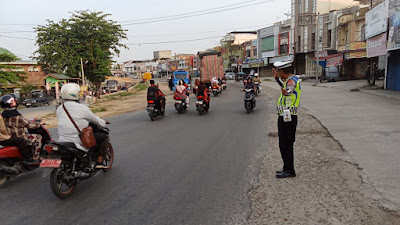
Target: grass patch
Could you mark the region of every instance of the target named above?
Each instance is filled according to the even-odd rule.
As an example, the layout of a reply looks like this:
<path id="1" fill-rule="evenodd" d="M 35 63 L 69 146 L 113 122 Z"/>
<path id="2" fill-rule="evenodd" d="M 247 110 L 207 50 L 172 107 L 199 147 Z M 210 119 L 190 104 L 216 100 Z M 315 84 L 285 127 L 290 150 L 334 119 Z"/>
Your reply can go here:
<path id="1" fill-rule="evenodd" d="M 118 100 L 118 98 L 114 96 L 108 96 L 106 97 L 110 100 Z"/>
<path id="2" fill-rule="evenodd" d="M 110 99 L 115 96 L 124 97 L 133 95 L 133 93 L 131 92 L 120 92 L 110 97 Z"/>
<path id="3" fill-rule="evenodd" d="M 271 79 L 267 78 L 265 79 L 262 80 L 264 81 L 273 81 Z"/>
<path id="4" fill-rule="evenodd" d="M 134 87 L 136 90 L 141 91 L 146 90 L 148 87 L 148 85 L 143 83 L 140 83 L 138 84 Z"/>
<path id="5" fill-rule="evenodd" d="M 102 108 L 93 108 L 90 110 L 94 113 L 103 112 L 108 110 L 104 107 L 100 107 Z"/>

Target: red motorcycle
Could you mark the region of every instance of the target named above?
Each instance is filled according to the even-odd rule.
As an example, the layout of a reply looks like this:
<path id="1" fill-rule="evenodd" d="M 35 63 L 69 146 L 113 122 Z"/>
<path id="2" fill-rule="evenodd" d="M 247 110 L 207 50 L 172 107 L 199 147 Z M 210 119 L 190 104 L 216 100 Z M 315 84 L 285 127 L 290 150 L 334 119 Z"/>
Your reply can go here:
<path id="1" fill-rule="evenodd" d="M 41 125 L 38 129 L 28 129 L 28 134 L 38 134 L 42 136 L 42 147 L 35 152 L 34 153 L 35 146 L 29 145 L 28 146 L 29 149 L 32 149 L 33 157 L 38 159 L 38 163 L 34 164 L 23 164 L 23 158 L 18 148 L 14 146 L 8 146 L 0 148 L 0 188 L 6 186 L 10 180 L 12 178 L 33 170 L 39 167 L 40 162 L 41 158 L 44 158 L 47 154 L 43 147 L 47 144 L 52 141 L 49 130 L 47 129 L 45 125 Z M 40 120 L 29 121 L 34 122 L 40 123 Z"/>

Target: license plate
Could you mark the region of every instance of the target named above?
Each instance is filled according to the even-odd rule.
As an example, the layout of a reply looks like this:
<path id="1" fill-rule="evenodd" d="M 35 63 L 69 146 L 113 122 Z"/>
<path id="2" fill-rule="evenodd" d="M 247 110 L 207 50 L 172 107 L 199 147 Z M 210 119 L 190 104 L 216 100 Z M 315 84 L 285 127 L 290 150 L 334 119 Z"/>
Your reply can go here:
<path id="1" fill-rule="evenodd" d="M 62 161 L 61 159 L 43 159 L 40 164 L 40 167 L 47 167 L 56 168 L 60 167 L 60 165 Z"/>
<path id="2" fill-rule="evenodd" d="M 177 100 L 179 101 L 175 101 L 175 103 L 179 103 L 179 104 L 183 102 L 181 101 Z"/>
<path id="3" fill-rule="evenodd" d="M 147 110 L 151 111 L 154 110 L 154 107 L 147 107 Z"/>
<path id="4" fill-rule="evenodd" d="M 203 102 L 201 101 L 197 101 L 196 104 L 203 104 Z"/>
<path id="5" fill-rule="evenodd" d="M 26 105 L 32 105 L 30 103 L 26 103 Z"/>

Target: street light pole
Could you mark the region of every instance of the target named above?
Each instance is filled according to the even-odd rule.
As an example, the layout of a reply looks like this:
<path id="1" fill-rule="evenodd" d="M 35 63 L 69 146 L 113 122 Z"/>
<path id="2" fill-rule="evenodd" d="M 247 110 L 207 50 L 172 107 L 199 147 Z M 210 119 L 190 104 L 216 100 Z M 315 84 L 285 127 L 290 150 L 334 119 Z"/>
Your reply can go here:
<path id="1" fill-rule="evenodd" d="M 319 74 L 319 13 L 317 14 L 316 27 L 316 56 L 317 60 L 316 61 L 316 82 L 319 83 L 319 78 L 318 80 Z"/>

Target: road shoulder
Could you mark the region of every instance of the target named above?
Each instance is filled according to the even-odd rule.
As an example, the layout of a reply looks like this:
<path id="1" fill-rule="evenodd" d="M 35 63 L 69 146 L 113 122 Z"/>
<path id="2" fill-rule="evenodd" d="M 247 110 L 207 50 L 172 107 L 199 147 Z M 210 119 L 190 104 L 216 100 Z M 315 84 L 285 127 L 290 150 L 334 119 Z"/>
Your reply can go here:
<path id="1" fill-rule="evenodd" d="M 249 224 L 361 224 L 398 224 L 399 217 L 393 213 L 384 210 L 379 207 L 379 202 L 374 197 L 377 193 L 369 183 L 364 183 L 362 177 L 363 171 L 343 148 L 339 142 L 335 140 L 326 128 L 304 108 L 300 108 L 295 147 L 295 167 L 299 177 L 279 180 L 275 176 L 275 171 L 281 169 L 282 161 L 279 151 L 276 120 L 277 116 L 273 114 L 267 115 L 271 118 L 269 124 L 270 129 L 266 151 L 266 156 L 261 167 L 258 184 L 249 193 L 252 204 L 252 212 L 249 218 Z M 271 95 L 274 102 L 279 92 L 272 88 L 267 88 L 263 94 Z"/>

